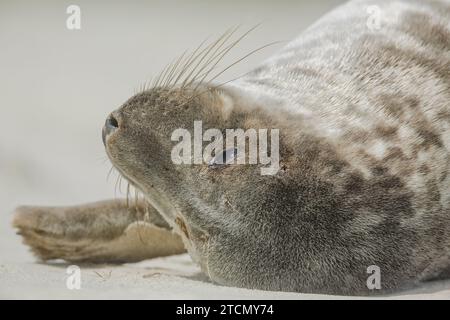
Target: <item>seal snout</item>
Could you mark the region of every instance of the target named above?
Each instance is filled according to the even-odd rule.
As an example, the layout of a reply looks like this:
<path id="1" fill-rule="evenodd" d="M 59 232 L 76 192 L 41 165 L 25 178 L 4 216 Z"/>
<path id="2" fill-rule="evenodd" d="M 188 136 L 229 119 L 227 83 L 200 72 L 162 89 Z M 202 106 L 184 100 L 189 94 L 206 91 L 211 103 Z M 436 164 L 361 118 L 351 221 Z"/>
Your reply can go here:
<path id="1" fill-rule="evenodd" d="M 119 128 L 119 124 L 117 120 L 114 116 L 113 114 L 110 114 L 107 119 L 106 118 L 105 124 L 102 130 L 102 139 L 105 146 L 106 144 L 106 137 L 111 134 Z"/>

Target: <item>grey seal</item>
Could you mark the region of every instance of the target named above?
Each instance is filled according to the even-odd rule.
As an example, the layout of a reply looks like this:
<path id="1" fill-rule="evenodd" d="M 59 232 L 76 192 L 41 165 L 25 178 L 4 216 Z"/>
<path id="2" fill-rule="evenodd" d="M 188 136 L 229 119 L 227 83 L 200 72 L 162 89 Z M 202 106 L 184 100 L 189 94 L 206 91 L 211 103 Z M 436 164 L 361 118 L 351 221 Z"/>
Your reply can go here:
<path id="1" fill-rule="evenodd" d="M 108 117 L 102 132 L 107 154 L 116 169 L 146 197 L 135 206 L 128 206 L 125 200 L 114 200 L 81 206 L 58 208 L 23 207 L 17 208 L 14 224 L 35 253 L 43 259 L 62 258 L 69 261 L 124 262 L 184 252 L 184 247 L 212 281 L 223 285 L 258 289 L 352 295 L 378 294 L 406 288 L 427 280 L 447 277 L 450 269 L 450 5 L 448 1 L 364 1 L 350 2 L 330 12 L 269 59 L 239 79 L 220 85 L 204 80 L 201 62 L 195 72 L 186 71 L 187 66 L 194 69 L 204 53 L 207 61 L 227 36 L 181 61 L 163 74 L 155 85 L 136 94 Z M 171 133 L 178 128 L 192 129 L 196 120 L 201 120 L 204 128 L 279 128 L 280 169 L 273 175 L 260 175 L 260 165 L 225 165 L 214 168 L 207 164 L 178 165 L 171 161 Z M 381 272 L 381 290 L 368 290 L 368 266 L 377 266 Z M 375 29 L 368 26 L 368 7 L 380 11 Z"/>

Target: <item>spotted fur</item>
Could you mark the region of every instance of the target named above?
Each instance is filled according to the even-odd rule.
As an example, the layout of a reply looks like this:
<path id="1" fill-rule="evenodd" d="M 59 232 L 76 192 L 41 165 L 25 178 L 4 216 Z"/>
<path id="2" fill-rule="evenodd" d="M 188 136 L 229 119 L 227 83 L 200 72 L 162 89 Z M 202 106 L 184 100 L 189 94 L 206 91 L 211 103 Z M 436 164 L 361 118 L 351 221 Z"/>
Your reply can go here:
<path id="1" fill-rule="evenodd" d="M 136 188 L 140 189 L 157 211 L 182 238 L 191 256 L 214 282 L 225 285 L 270 290 L 362 295 L 384 293 L 409 287 L 421 281 L 448 276 L 450 269 L 450 91 L 450 5 L 448 1 L 364 1 L 350 1 L 325 16 L 280 51 L 245 76 L 218 88 L 203 82 L 180 87 L 157 86 L 136 95 L 113 113 L 120 128 L 107 138 L 106 150 L 113 164 Z M 202 120 L 204 128 L 279 128 L 281 170 L 275 176 L 261 176 L 256 165 L 231 165 L 213 171 L 206 165 L 179 166 L 170 160 L 171 132 L 178 128 L 192 129 L 194 120 Z M 372 265 L 380 266 L 382 290 L 369 290 L 366 284 L 367 268 Z M 373 30 L 367 26 L 367 8 L 373 4 L 381 10 L 380 29 Z M 203 94 L 191 94 L 200 90 Z"/>

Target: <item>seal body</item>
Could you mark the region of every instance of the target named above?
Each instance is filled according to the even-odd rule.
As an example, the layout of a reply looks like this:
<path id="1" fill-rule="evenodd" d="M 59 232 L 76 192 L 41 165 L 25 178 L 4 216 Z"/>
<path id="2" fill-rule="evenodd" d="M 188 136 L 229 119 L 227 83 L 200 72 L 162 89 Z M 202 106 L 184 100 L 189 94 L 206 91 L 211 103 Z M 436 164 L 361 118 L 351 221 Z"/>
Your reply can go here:
<path id="1" fill-rule="evenodd" d="M 365 295 L 405 288 L 421 281 L 447 276 L 450 268 L 450 4 L 445 1 L 382 1 L 352 1 L 328 14 L 280 51 L 244 77 L 220 87 L 203 82 L 177 86 L 157 86 L 133 96 L 109 117 L 103 136 L 108 156 L 119 172 L 144 194 L 154 209 L 152 215 L 161 215 L 181 238 L 188 251 L 212 281 L 225 285 L 270 290 Z M 193 129 L 194 122 L 202 120 L 203 130 L 215 128 L 222 132 L 228 128 L 256 129 L 275 128 L 279 130 L 280 169 L 275 175 L 261 176 L 259 165 L 228 165 L 212 169 L 207 163 L 185 166 L 173 163 L 171 134 L 179 128 Z M 381 290 L 371 290 L 368 280 L 370 270 L 379 270 Z M 23 215 L 15 223 L 20 228 L 26 226 Z M 378 12 L 376 22 L 370 21 L 372 12 Z"/>
<path id="2" fill-rule="evenodd" d="M 368 266 L 377 265 L 382 275 L 381 287 L 386 290 L 407 286 L 420 280 L 446 276 L 449 270 L 450 224 L 450 8 L 449 2 L 405 1 L 354 1 L 337 9 L 319 21 L 286 47 L 248 75 L 232 84 L 230 90 L 241 99 L 268 111 L 284 115 L 274 125 L 281 128 L 284 150 L 280 160 L 286 169 L 279 174 L 284 183 L 273 187 L 262 201 L 268 217 L 261 218 L 261 228 L 255 237 L 260 249 L 248 254 L 255 263 L 237 268 L 227 274 L 237 274 L 250 268 L 249 282 L 237 277 L 233 284 L 297 291 L 351 293 L 367 294 L 366 280 Z M 241 241 L 236 241 L 234 252 L 220 257 L 216 266 L 229 264 L 232 256 L 237 266 L 242 258 Z M 367 27 L 367 9 L 375 5 L 380 11 L 379 30 Z M 270 266 L 262 263 L 273 256 Z M 234 247 L 228 241 L 225 247 Z"/>

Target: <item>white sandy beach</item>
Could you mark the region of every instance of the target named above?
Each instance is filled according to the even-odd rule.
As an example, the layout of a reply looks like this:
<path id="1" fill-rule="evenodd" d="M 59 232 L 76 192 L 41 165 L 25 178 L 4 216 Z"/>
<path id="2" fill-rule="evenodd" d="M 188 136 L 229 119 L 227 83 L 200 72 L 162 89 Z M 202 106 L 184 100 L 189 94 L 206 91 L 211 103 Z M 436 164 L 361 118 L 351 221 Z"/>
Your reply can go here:
<path id="1" fill-rule="evenodd" d="M 210 283 L 186 255 L 155 259 L 133 264 L 121 265 L 81 266 L 81 290 L 69 290 L 66 286 L 66 263 L 41 264 L 37 262 L 11 227 L 12 212 L 16 206 L 25 204 L 46 205 L 69 205 L 117 197 L 114 191 L 115 176 L 105 179 L 110 166 L 104 153 L 101 138 L 101 128 L 106 116 L 128 98 L 139 85 L 158 72 L 175 57 L 186 49 L 193 48 L 209 35 L 216 36 L 231 26 L 242 24 L 245 28 L 263 22 L 228 58 L 229 62 L 269 42 L 291 39 L 325 12 L 341 2 L 336 0 L 316 1 L 312 5 L 302 1 L 231 1 L 214 3 L 199 1 L 135 1 L 101 3 L 86 0 L 72 1 L 10 1 L 0 1 L 0 116 L 0 299 L 283 299 L 344 298 L 340 297 L 292 293 L 270 292 L 223 287 Z M 415 290 L 397 295 L 393 298 L 450 299 L 450 281 L 427 284 Z M 250 57 L 222 76 L 222 80 L 230 79 L 247 71 L 278 48 L 272 47 Z M 76 3 L 82 9 L 82 30 L 72 31 L 66 28 L 66 6 Z"/>

